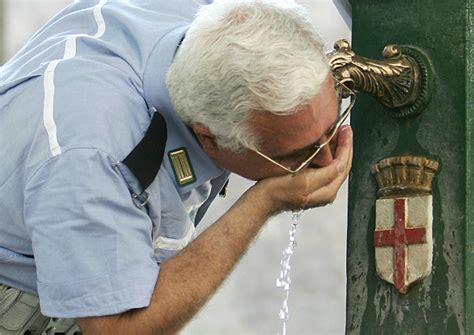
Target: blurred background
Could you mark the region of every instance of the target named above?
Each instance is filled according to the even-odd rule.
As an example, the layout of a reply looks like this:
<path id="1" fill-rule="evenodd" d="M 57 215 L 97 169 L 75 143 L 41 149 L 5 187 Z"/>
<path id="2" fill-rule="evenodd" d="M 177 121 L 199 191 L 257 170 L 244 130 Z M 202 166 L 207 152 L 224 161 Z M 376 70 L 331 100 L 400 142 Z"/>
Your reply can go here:
<path id="1" fill-rule="evenodd" d="M 287 327 L 288 334 L 343 334 L 345 319 L 345 280 L 347 201 L 347 182 L 339 192 L 337 201 L 333 205 L 307 211 L 303 213 L 296 235 L 297 246 L 292 257 L 291 279 L 292 283 L 289 296 L 289 311 L 290 317 Z M 183 331 L 183 335 L 200 334 L 274 334 L 281 333 L 281 322 L 277 316 L 286 293 L 276 287 L 275 282 L 280 272 L 280 262 L 284 249 L 288 246 L 291 221 L 291 213 L 284 213 L 270 220 L 245 256 L 217 293 L 205 307 Z M 0 64 L 14 55 L 37 29 L 41 27 L 50 17 L 69 4 L 72 0 L 0 0 Z M 350 40 L 350 19 L 337 10 L 343 8 L 344 1 L 335 3 L 331 0 L 299 0 L 297 1 L 307 8 L 311 21 L 325 42 L 326 49 L 330 51 L 334 42 L 342 37 Z M 238 198 L 253 183 L 237 176 L 232 176 L 229 185 L 227 198 L 219 198 L 214 202 L 199 229 L 201 231 L 211 224 L 234 203 Z"/>

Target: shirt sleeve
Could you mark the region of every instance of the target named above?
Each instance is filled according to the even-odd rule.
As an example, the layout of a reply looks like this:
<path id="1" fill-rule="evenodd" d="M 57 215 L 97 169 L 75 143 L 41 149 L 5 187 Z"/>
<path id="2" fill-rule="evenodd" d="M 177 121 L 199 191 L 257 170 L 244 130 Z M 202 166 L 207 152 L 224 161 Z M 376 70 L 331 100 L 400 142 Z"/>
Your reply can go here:
<path id="1" fill-rule="evenodd" d="M 101 150 L 86 148 L 68 150 L 44 163 L 27 181 L 25 189 L 25 222 L 31 238 L 37 271 L 37 283 L 42 313 L 46 316 L 68 318 L 109 315 L 121 313 L 131 309 L 145 307 L 149 305 L 158 274 L 159 267 L 153 256 L 152 231 L 153 225 L 145 210 L 134 206 L 127 184 L 112 158 Z"/>

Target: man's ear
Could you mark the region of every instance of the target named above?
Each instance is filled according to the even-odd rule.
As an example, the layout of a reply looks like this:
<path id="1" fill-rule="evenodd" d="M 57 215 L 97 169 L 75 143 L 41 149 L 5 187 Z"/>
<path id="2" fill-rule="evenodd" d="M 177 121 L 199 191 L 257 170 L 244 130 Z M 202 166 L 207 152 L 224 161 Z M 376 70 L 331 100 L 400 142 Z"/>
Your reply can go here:
<path id="1" fill-rule="evenodd" d="M 217 144 L 215 135 L 210 131 L 208 127 L 203 124 L 199 122 L 192 127 L 193 131 L 200 143 L 203 148 L 206 152 L 207 153 L 212 156 L 212 154 L 218 152 L 219 148 Z"/>

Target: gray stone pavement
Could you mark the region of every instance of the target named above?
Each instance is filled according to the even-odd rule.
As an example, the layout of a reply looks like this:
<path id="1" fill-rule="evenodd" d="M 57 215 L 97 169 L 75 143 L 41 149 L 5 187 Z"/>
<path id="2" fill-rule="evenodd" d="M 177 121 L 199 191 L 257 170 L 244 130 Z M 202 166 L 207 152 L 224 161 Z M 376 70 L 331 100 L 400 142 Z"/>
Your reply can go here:
<path id="1" fill-rule="evenodd" d="M 297 246 L 292 259 L 292 282 L 289 300 L 290 318 L 288 325 L 288 334 L 343 334 L 345 314 L 345 262 L 347 189 L 345 185 L 339 193 L 338 199 L 333 205 L 304 212 L 297 233 Z M 282 214 L 269 221 L 246 255 L 215 296 L 183 331 L 184 335 L 201 334 L 277 334 L 281 329 L 278 313 L 285 294 L 274 285 L 280 270 L 280 261 L 283 250 L 288 246 L 288 235 L 290 227 L 291 214 Z M 4 34 L 6 55 L 10 56 L 19 49 L 35 30 L 39 28 L 50 16 L 70 2 L 65 0 L 0 0 L 4 2 L 6 13 Z M 330 0 L 300 0 L 299 2 L 308 8 L 311 20 L 326 43 L 327 51 L 331 48 L 335 40 L 342 37 L 350 39 L 350 33 Z M 200 228 L 201 231 L 219 217 L 252 183 L 234 175 L 230 181 L 229 193 L 226 199 L 218 199 L 212 206 Z"/>

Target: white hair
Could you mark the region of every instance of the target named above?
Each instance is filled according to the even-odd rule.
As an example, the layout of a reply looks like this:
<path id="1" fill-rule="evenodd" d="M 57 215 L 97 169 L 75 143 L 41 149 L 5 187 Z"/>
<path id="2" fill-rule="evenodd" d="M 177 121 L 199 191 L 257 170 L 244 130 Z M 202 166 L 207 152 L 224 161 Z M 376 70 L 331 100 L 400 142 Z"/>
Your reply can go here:
<path id="1" fill-rule="evenodd" d="M 323 43 L 312 27 L 303 8 L 290 0 L 221 0 L 209 5 L 201 7 L 175 57 L 167 75 L 167 84 L 172 102 L 178 114 L 186 124 L 192 126 L 198 122 L 204 124 L 216 137 L 217 142 L 220 147 L 236 152 L 245 148 L 258 149 L 258 139 L 247 126 L 252 112 L 268 112 L 280 115 L 287 115 L 295 112 L 308 103 L 318 92 L 328 73 L 328 62 L 323 49 Z"/>

